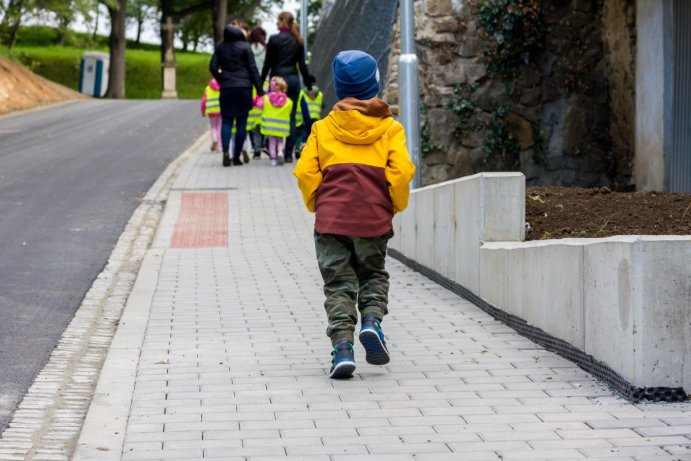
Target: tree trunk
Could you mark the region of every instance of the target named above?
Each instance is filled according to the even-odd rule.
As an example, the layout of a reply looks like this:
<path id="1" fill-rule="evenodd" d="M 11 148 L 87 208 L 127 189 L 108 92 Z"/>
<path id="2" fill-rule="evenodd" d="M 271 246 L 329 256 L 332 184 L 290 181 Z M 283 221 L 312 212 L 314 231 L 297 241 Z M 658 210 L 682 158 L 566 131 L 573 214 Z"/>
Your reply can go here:
<path id="1" fill-rule="evenodd" d="M 119 9 L 108 7 L 111 21 L 110 46 L 110 62 L 108 92 L 111 99 L 123 99 L 125 96 L 125 59 L 126 41 L 125 34 L 126 8 L 127 0 L 118 0 Z"/>
<path id="2" fill-rule="evenodd" d="M 66 37 L 68 33 L 68 28 L 71 21 L 67 18 L 63 16 L 58 16 L 58 37 L 57 44 L 60 46 L 64 46 L 66 41 Z"/>
<path id="3" fill-rule="evenodd" d="M 214 12 L 215 16 L 214 23 L 214 46 L 223 41 L 223 31 L 227 20 L 227 16 L 228 0 L 214 0 Z"/>
<path id="4" fill-rule="evenodd" d="M 100 19 L 100 4 L 96 3 L 96 11 L 94 28 L 92 37 L 92 41 L 95 45 L 96 44 L 98 28 L 99 23 Z"/>
<path id="5" fill-rule="evenodd" d="M 139 18 L 138 17 L 137 24 L 137 32 L 135 42 L 138 46 L 140 44 L 140 40 L 142 31 L 143 19 Z"/>
<path id="6" fill-rule="evenodd" d="M 5 13 L 2 23 L 0 26 L 0 36 L 3 45 L 7 46 L 10 50 L 14 47 L 19 28 L 21 24 L 21 20 L 23 13 L 24 0 L 10 0 Z"/>

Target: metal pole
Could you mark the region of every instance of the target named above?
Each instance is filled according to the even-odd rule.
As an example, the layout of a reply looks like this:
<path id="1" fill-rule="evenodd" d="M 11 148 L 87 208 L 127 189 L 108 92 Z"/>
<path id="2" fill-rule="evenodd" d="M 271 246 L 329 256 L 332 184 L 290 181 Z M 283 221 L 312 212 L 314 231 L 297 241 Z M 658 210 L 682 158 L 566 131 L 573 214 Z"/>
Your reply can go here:
<path id="1" fill-rule="evenodd" d="M 399 60 L 399 116 L 406 132 L 407 144 L 411 159 L 417 168 L 411 184 L 412 190 L 421 187 L 420 125 L 419 112 L 419 70 L 418 61 L 415 51 L 414 22 L 414 13 L 413 0 L 401 0 L 399 6 L 401 14 L 401 54 Z"/>
<path id="2" fill-rule="evenodd" d="M 304 41 L 304 47 L 305 59 L 308 60 L 308 15 L 307 11 L 308 5 L 308 0 L 301 0 L 301 22 L 300 26 Z"/>

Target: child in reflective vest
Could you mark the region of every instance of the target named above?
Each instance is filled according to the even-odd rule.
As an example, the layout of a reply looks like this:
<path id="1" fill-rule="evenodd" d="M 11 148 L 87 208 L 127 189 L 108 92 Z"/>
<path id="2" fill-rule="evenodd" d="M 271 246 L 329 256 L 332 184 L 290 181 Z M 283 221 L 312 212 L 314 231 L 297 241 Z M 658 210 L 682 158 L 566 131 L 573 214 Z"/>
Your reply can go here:
<path id="1" fill-rule="evenodd" d="M 268 146 L 272 166 L 281 165 L 284 163 L 284 152 L 285 142 L 290 132 L 290 119 L 293 103 L 288 97 L 286 93 L 288 87 L 286 82 L 282 77 L 274 76 L 270 82 L 270 92 L 260 99 L 256 100 L 255 104 L 259 107 L 263 109 L 261 121 L 261 134 L 268 137 Z"/>
<path id="2" fill-rule="evenodd" d="M 310 76 L 312 84 L 312 89 L 308 90 L 302 89 L 298 99 L 298 108 L 296 112 L 296 127 L 299 127 L 297 144 L 298 146 L 296 158 L 300 158 L 300 153 L 309 134 L 313 123 L 321 118 L 321 113 L 323 109 L 323 94 L 317 85 L 314 77 Z"/>
<path id="3" fill-rule="evenodd" d="M 250 111 L 247 124 L 247 129 L 251 143 L 254 159 L 260 159 L 263 143 L 263 138 L 261 132 L 261 125 L 262 109 L 261 109 L 255 105 Z M 268 94 L 269 90 L 268 82 L 265 82 L 264 87 L 264 92 Z M 256 89 L 253 89 L 253 100 L 257 100 Z"/>
<path id="4" fill-rule="evenodd" d="M 212 142 L 210 150 L 213 151 L 219 151 L 219 147 L 221 142 L 220 134 L 222 121 L 220 109 L 220 104 L 219 100 L 220 96 L 220 86 L 215 79 L 211 79 L 211 80 L 205 89 L 201 102 L 201 111 L 203 117 L 208 115 L 210 123 L 210 127 Z"/>

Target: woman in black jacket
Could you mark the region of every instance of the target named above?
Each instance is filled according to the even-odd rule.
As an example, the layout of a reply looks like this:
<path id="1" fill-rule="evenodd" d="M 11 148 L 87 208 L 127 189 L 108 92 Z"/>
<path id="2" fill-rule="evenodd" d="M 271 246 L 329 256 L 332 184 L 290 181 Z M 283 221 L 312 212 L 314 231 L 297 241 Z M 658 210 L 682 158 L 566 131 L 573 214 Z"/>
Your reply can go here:
<path id="1" fill-rule="evenodd" d="M 241 29 L 231 25 L 227 25 L 224 30 L 224 40 L 216 48 L 210 63 L 210 71 L 220 86 L 220 101 L 222 120 L 222 128 L 221 133 L 223 152 L 223 166 L 230 166 L 229 147 L 232 127 L 235 121 L 236 129 L 232 164 L 238 166 L 242 165 L 240 154 L 245 141 L 247 117 L 253 105 L 252 88 L 253 84 L 259 96 L 263 95 L 263 89 L 252 51 Z"/>
<path id="2" fill-rule="evenodd" d="M 295 116 L 300 90 L 300 73 L 306 87 L 311 90 L 311 81 L 305 59 L 304 43 L 300 33 L 300 29 L 292 14 L 288 12 L 283 12 L 278 15 L 277 25 L 279 32 L 269 38 L 261 78 L 263 82 L 267 77 L 279 76 L 285 79 L 288 85 L 287 95 L 293 102 L 293 109 L 291 114 L 290 133 L 286 141 L 285 150 L 285 161 L 288 163 L 292 162 L 292 153 L 296 137 Z"/>

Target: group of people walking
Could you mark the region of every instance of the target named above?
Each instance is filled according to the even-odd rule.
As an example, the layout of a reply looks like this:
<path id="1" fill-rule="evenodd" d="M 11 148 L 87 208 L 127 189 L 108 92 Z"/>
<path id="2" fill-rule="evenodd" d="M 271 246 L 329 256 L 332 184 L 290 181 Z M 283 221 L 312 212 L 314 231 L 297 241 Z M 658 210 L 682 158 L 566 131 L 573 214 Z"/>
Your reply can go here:
<path id="1" fill-rule="evenodd" d="M 213 77 L 205 90 L 202 100 L 202 115 L 209 116 L 212 138 L 212 150 L 222 149 L 223 154 L 222 166 L 240 166 L 249 161 L 249 144 L 254 158 L 259 158 L 263 149 L 268 152 L 273 166 L 293 162 L 294 147 L 305 139 L 313 122 L 321 118 L 322 104 L 322 95 L 309 72 L 306 63 L 304 45 L 299 26 L 290 12 L 281 12 L 276 23 L 279 32 L 266 40 L 266 32 L 260 27 L 251 30 L 243 23 L 231 23 L 225 27 L 223 42 L 217 45 L 211 60 L 209 69 Z M 249 133 L 251 142 L 246 142 Z M 230 153 L 232 138 L 232 159 Z"/>

